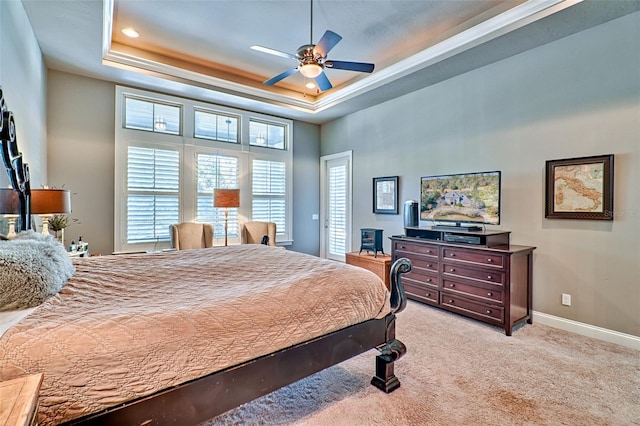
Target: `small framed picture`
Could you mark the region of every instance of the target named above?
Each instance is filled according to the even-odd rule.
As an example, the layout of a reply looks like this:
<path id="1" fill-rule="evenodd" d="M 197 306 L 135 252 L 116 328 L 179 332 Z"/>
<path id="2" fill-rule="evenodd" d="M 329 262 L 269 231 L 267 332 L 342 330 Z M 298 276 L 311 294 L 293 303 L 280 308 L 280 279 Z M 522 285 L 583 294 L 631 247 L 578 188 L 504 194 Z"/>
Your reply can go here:
<path id="1" fill-rule="evenodd" d="M 614 154 L 598 156 L 546 161 L 546 186 L 545 217 L 551 219 L 574 219 L 613 220 L 613 184 Z"/>
<path id="2" fill-rule="evenodd" d="M 378 214 L 398 214 L 398 176 L 393 176 L 391 177 L 385 177 L 373 178 L 373 213 Z"/>

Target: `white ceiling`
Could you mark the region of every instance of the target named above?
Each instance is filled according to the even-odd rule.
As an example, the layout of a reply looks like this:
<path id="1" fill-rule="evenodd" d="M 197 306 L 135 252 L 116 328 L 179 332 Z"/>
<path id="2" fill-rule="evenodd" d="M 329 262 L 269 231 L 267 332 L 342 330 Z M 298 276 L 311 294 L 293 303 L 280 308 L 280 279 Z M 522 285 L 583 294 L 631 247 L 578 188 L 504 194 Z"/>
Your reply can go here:
<path id="1" fill-rule="evenodd" d="M 311 9 L 309 0 L 22 0 L 49 68 L 55 69 L 140 87 L 312 122 L 320 123 L 403 94 L 640 9 L 638 0 L 432 0 L 313 0 L 313 33 L 311 37 Z M 250 45 L 259 45 L 294 54 L 301 45 L 317 42 L 327 28 L 344 37 L 328 55 L 330 59 L 376 63 L 372 74 L 330 69 L 325 71 L 334 88 L 323 93 L 305 88 L 303 77 L 298 72 L 273 86 L 264 86 L 261 82 L 297 65 L 296 61 L 251 50 Z M 140 34 L 139 39 L 129 39 L 120 33 L 123 27 L 134 27 Z"/>

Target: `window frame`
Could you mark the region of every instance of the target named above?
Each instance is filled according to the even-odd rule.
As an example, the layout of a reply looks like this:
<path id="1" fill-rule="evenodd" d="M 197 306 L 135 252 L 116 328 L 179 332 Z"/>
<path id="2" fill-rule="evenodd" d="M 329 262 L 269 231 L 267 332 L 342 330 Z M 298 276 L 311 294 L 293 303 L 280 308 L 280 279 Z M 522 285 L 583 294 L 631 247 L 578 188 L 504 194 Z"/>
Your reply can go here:
<path id="1" fill-rule="evenodd" d="M 180 157 L 179 222 L 196 221 L 197 215 L 197 154 L 226 155 L 238 157 L 238 186 L 240 190 L 240 206 L 238 210 L 239 230 L 244 222 L 252 220 L 252 159 L 286 162 L 285 229 L 278 229 L 277 245 L 290 245 L 293 241 L 292 229 L 293 126 L 292 120 L 232 108 L 189 99 L 120 86 L 116 86 L 115 159 L 114 218 L 114 252 L 152 251 L 170 248 L 170 241 L 163 241 L 151 243 L 126 243 L 127 223 L 127 153 L 129 145 L 158 149 L 178 149 Z M 180 135 L 125 128 L 125 97 L 129 97 L 157 103 L 181 106 Z M 238 117 L 238 143 L 195 137 L 195 110 Z M 251 145 L 249 139 L 249 126 L 250 120 L 281 126 L 285 126 L 285 149 L 275 149 L 270 147 Z M 240 244 L 240 236 L 229 238 L 229 244 Z M 214 239 L 214 245 L 224 245 L 224 237 Z"/>

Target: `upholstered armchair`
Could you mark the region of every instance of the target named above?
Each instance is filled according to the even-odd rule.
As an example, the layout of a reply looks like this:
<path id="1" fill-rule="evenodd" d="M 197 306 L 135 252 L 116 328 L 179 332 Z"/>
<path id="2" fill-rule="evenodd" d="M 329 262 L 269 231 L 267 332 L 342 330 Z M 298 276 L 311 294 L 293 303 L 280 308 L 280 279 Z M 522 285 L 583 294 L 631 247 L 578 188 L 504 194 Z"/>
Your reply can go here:
<path id="1" fill-rule="evenodd" d="M 251 221 L 244 224 L 242 231 L 241 240 L 242 244 L 259 244 L 263 243 L 263 237 L 268 235 L 268 246 L 276 246 L 276 224 L 273 222 L 269 222 Z"/>
<path id="2" fill-rule="evenodd" d="M 212 224 L 191 222 L 185 222 L 178 224 L 170 225 L 171 246 L 177 250 L 204 248 L 208 248 L 213 246 L 213 242 L 214 228 Z"/>

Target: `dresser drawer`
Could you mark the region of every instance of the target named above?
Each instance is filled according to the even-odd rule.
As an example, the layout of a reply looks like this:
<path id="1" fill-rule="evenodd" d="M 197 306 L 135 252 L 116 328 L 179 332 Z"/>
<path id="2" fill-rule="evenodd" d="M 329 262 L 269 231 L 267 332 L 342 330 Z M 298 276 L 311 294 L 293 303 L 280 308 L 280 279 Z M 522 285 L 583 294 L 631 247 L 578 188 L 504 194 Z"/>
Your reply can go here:
<path id="1" fill-rule="evenodd" d="M 432 257 L 424 255 L 418 255 L 411 253 L 404 253 L 396 252 L 396 257 L 404 257 L 408 258 L 411 262 L 413 268 L 418 268 L 424 270 L 431 271 L 438 274 L 439 265 L 438 257 Z"/>
<path id="2" fill-rule="evenodd" d="M 420 301 L 425 302 L 432 304 L 438 304 L 440 291 L 436 290 L 419 285 L 415 285 L 406 281 L 403 281 L 403 284 L 405 291 L 409 297 Z"/>
<path id="3" fill-rule="evenodd" d="M 486 301 L 502 304 L 504 301 L 504 292 L 500 289 L 491 289 L 470 285 L 445 278 L 443 281 L 443 290 L 452 293 L 456 293 L 460 295 L 468 295 L 484 299 Z"/>
<path id="4" fill-rule="evenodd" d="M 414 272 L 408 273 L 402 276 L 401 280 L 403 284 L 421 285 L 433 288 L 434 289 L 439 289 L 438 280 L 437 276 L 421 275 L 410 275 Z"/>
<path id="5" fill-rule="evenodd" d="M 401 241 L 395 241 L 394 244 L 393 249 L 397 251 L 403 251 L 403 257 L 405 252 L 416 253 L 437 258 L 439 254 L 439 247 L 435 245 L 427 244 L 414 244 Z"/>
<path id="6" fill-rule="evenodd" d="M 501 268 L 505 266 L 504 261 L 504 256 L 494 253 L 474 252 L 453 248 L 443 248 L 443 259 L 461 261 L 484 265 L 488 265 Z"/>
<path id="7" fill-rule="evenodd" d="M 443 263 L 443 276 L 455 276 L 469 278 L 503 286 L 505 283 L 505 274 L 499 271 L 477 268 L 461 266 L 459 264 L 451 263 Z"/>
<path id="8" fill-rule="evenodd" d="M 441 298 L 440 302 L 442 306 L 446 307 L 451 310 L 498 324 L 502 324 L 504 316 L 504 308 L 493 306 L 471 301 L 453 294 L 442 291 L 440 296 Z"/>

